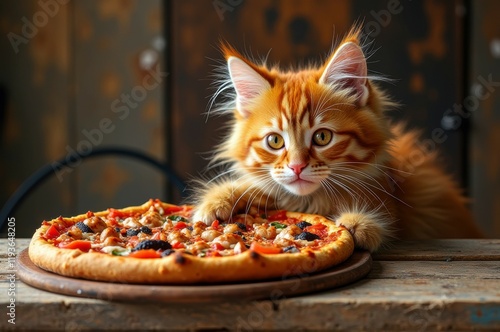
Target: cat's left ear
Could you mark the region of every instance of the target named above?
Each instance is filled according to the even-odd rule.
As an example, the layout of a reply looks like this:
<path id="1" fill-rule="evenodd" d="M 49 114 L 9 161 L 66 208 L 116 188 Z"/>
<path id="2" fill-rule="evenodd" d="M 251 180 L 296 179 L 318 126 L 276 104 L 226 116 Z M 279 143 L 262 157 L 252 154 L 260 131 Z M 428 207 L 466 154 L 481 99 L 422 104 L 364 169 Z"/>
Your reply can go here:
<path id="1" fill-rule="evenodd" d="M 365 57 L 361 48 L 355 42 L 346 42 L 340 46 L 326 66 L 319 80 L 320 83 L 331 86 L 339 86 L 345 89 L 351 89 L 353 94 L 356 98 L 358 106 L 365 106 L 367 102 L 369 93 L 367 86 L 367 66 Z"/>
<path id="2" fill-rule="evenodd" d="M 249 108 L 256 97 L 260 95 L 265 91 L 271 88 L 271 86 L 268 81 L 249 65 L 238 57 L 232 56 L 227 61 L 228 67 L 232 82 L 237 94 L 237 103 L 236 107 L 240 114 L 247 118 L 250 113 Z"/>

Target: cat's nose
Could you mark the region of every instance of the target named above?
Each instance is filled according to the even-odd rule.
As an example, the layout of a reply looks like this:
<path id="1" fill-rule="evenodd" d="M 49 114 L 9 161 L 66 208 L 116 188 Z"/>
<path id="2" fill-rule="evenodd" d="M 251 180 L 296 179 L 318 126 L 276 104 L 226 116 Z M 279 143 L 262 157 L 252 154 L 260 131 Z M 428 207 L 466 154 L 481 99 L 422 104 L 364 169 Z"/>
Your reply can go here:
<path id="1" fill-rule="evenodd" d="M 299 164 L 289 164 L 288 167 L 293 170 L 294 173 L 298 175 L 300 174 L 307 165 L 307 163 L 301 163 Z"/>

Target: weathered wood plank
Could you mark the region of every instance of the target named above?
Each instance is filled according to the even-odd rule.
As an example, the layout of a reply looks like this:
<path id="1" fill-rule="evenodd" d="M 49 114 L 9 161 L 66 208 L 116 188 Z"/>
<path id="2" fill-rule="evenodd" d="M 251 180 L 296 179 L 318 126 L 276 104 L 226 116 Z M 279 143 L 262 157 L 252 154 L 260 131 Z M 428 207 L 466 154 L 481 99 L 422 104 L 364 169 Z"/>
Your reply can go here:
<path id="1" fill-rule="evenodd" d="M 437 280 L 438 279 L 461 279 L 465 278 L 470 279 L 498 279 L 500 287 L 500 261 L 457 261 L 453 262 L 427 261 L 375 261 L 372 265 L 372 269 L 366 278 L 375 279 L 420 279 L 420 278 Z"/>
<path id="2" fill-rule="evenodd" d="M 306 296 L 286 299 L 278 297 L 274 300 L 254 302 L 180 305 L 170 304 L 147 304 L 121 303 L 75 298 L 50 294 L 18 283 L 16 297 L 17 328 L 32 329 L 37 328 L 70 329 L 99 329 L 113 321 L 113 328 L 126 330 L 135 329 L 158 329 L 167 326 L 171 329 L 231 329 L 250 330 L 275 329 L 336 329 L 340 330 L 361 329 L 419 329 L 423 326 L 432 329 L 480 329 L 485 327 L 491 330 L 500 328 L 499 309 L 500 288 L 498 280 L 483 280 L 480 284 L 475 280 L 460 279 L 454 280 L 367 280 L 337 290 Z M 0 321 L 0 329 L 7 328 L 5 321 Z M 5 283 L 1 283 L 0 292 L 5 293 Z M 55 321 L 46 317 L 59 317 Z M 0 305 L 4 307 L 4 299 Z"/>
<path id="3" fill-rule="evenodd" d="M 395 243 L 389 248 L 381 250 L 373 255 L 374 260 L 419 260 L 448 261 L 452 260 L 465 261 L 472 261 L 476 260 L 485 261 L 500 261 L 500 239 L 447 239 L 444 240 L 408 241 L 403 241 Z"/>

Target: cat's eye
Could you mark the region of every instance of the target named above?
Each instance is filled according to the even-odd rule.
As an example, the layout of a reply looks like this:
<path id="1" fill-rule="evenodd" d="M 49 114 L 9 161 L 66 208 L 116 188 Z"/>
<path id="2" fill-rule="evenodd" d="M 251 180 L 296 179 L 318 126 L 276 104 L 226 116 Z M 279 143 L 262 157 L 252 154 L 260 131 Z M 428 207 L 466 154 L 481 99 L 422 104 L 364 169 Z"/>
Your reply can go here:
<path id="1" fill-rule="evenodd" d="M 331 131 L 327 129 L 319 129 L 314 133 L 313 138 L 313 143 L 318 146 L 324 146 L 330 143 L 333 135 Z"/>
<path id="2" fill-rule="evenodd" d="M 268 146 L 272 149 L 277 150 L 281 149 L 284 145 L 284 140 L 282 136 L 278 134 L 271 134 L 267 136 L 267 142 Z"/>

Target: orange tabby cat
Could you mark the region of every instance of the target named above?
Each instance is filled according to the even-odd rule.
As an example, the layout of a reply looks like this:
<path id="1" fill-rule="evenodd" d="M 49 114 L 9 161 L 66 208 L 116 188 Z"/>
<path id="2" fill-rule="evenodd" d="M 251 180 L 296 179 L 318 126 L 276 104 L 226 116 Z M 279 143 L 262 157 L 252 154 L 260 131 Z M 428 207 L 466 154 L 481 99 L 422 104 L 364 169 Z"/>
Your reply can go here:
<path id="1" fill-rule="evenodd" d="M 392 104 L 374 82 L 378 78 L 368 76 L 365 56 L 359 44 L 359 30 L 355 30 L 345 38 L 337 49 L 321 67 L 286 72 L 252 63 L 229 46 L 223 46 L 230 78 L 220 86 L 217 95 L 229 88 L 234 88 L 235 93 L 221 109 L 234 115 L 231 124 L 231 133 L 218 149 L 214 159 L 216 163 L 229 165 L 226 174 L 208 182 L 202 192 L 195 193 L 197 209 L 194 218 L 210 223 L 216 218 L 227 219 L 235 212 L 255 206 L 261 209 L 283 209 L 328 216 L 351 231 L 358 247 L 374 251 L 390 238 L 413 239 L 467 237 L 479 237 L 480 233 L 466 207 L 467 202 L 456 184 L 437 163 L 436 153 L 422 150 L 417 133 L 405 131 L 402 126 L 392 125 L 385 113 Z"/>

